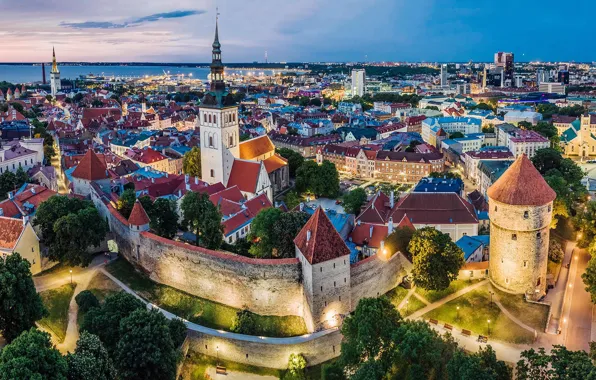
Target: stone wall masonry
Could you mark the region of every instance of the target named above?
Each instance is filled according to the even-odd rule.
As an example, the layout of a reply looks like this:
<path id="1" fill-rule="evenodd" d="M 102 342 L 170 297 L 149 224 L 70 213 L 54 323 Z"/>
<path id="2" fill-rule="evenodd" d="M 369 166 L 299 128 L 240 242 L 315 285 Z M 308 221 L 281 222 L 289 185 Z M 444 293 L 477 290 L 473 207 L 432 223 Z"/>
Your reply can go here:
<path id="1" fill-rule="evenodd" d="M 338 356 L 340 352 L 342 336 L 339 330 L 316 333 L 309 337 L 285 338 L 279 338 L 274 340 L 270 338 L 259 341 L 260 337 L 250 337 L 254 339 L 236 339 L 237 333 L 229 336 L 214 334 L 208 334 L 200 331 L 190 330 L 188 335 L 190 340 L 190 351 L 241 363 L 262 367 L 282 369 L 287 368 L 289 356 L 293 353 L 302 354 L 306 359 L 308 366 L 316 365 Z"/>
<path id="2" fill-rule="evenodd" d="M 376 297 L 386 293 L 401 283 L 405 275 L 411 271 L 412 265 L 406 257 L 398 251 L 390 258 L 386 261 L 382 259 L 379 255 L 374 255 L 351 266 L 351 294 L 352 310 L 355 309 L 360 299 L 367 297 Z"/>

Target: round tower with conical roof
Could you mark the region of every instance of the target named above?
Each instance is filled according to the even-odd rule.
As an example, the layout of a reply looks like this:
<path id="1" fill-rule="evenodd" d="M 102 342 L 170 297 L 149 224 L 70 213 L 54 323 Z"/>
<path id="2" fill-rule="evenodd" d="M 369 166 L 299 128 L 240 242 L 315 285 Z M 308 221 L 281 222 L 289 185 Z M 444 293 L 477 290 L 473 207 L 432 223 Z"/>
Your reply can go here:
<path id="1" fill-rule="evenodd" d="M 538 299 L 545 294 L 549 243 L 549 232 L 552 215 L 553 202 L 556 195 L 530 161 L 525 155 L 521 155 L 488 190 L 490 229 L 490 245 L 489 276 L 492 283 L 498 288 L 507 292 L 518 294 L 525 294 L 531 299 Z"/>

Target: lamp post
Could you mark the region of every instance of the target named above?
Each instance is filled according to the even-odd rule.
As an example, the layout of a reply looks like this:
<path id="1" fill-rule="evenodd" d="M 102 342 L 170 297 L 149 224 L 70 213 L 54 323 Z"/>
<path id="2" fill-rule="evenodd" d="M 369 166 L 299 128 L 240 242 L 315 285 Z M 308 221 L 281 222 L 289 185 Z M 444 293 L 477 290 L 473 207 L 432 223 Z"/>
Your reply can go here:
<path id="1" fill-rule="evenodd" d="M 410 313 L 409 312 L 409 299 L 407 299 L 406 302 L 406 314 Z"/>
<path id="2" fill-rule="evenodd" d="M 73 281 L 72 280 L 72 269 L 68 272 L 70 272 L 70 283 L 72 286 Z"/>
<path id="3" fill-rule="evenodd" d="M 456 307 L 457 313 L 456 320 L 460 321 L 459 320 L 459 311 L 460 307 L 458 306 Z"/>
<path id="4" fill-rule="evenodd" d="M 217 365 L 219 365 L 219 348 L 220 347 L 216 346 L 216 353 L 217 361 Z"/>
<path id="5" fill-rule="evenodd" d="M 493 295 L 496 294 L 492 291 L 489 291 L 490 297 L 490 302 L 492 306 L 493 300 Z"/>
<path id="6" fill-rule="evenodd" d="M 487 320 L 488 336 L 490 336 L 490 321 L 491 323 L 490 319 Z"/>

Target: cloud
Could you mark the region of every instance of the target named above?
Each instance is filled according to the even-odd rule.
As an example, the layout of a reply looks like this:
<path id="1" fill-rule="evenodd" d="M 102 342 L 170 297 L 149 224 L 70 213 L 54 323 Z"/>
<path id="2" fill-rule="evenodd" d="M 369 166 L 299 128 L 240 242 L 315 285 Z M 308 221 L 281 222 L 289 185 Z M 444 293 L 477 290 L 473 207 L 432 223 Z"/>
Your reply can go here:
<path id="1" fill-rule="evenodd" d="M 63 27 L 67 27 L 79 29 L 118 29 L 137 26 L 144 23 L 155 22 L 164 19 L 171 19 L 182 18 L 190 16 L 203 14 L 207 12 L 203 10 L 179 10 L 170 12 L 159 13 L 130 20 L 125 22 L 117 23 L 106 21 L 88 21 L 76 23 L 61 22 L 59 25 Z"/>

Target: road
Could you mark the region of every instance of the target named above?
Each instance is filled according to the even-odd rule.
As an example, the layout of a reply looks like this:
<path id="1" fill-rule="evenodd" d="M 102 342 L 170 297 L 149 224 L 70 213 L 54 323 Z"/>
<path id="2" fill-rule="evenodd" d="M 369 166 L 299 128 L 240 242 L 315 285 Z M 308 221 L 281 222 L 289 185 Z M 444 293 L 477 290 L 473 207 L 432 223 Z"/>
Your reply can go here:
<path id="1" fill-rule="evenodd" d="M 592 305 L 590 295 L 585 289 L 581 276 L 585 271 L 590 257 L 586 249 L 576 249 L 574 252 L 572 265 L 570 272 L 570 277 L 568 293 L 569 301 L 567 305 L 565 315 L 567 320 L 567 324 L 565 334 L 565 344 L 569 350 L 584 350 L 589 353 L 589 343 L 591 339 L 592 315 Z"/>

